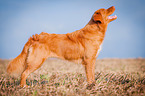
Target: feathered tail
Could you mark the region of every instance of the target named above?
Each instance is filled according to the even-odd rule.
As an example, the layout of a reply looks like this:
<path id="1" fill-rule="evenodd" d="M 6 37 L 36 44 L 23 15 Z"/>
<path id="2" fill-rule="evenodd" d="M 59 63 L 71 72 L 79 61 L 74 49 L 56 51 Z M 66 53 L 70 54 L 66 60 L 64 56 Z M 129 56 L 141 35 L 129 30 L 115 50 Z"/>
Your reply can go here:
<path id="1" fill-rule="evenodd" d="M 26 64 L 26 60 L 29 50 L 29 46 L 30 46 L 32 42 L 32 38 L 30 37 L 28 41 L 25 45 L 20 55 L 19 55 L 11 61 L 10 62 L 7 67 L 7 73 L 12 76 L 17 76 L 21 75 L 21 73 L 25 70 Z"/>

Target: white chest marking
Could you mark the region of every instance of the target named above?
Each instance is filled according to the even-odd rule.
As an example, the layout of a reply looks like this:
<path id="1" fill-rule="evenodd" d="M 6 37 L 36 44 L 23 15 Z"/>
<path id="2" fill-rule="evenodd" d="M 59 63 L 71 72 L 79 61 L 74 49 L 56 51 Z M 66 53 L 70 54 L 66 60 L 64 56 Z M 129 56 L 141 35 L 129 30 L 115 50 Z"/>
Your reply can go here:
<path id="1" fill-rule="evenodd" d="M 99 47 L 99 49 L 98 49 L 96 57 L 98 57 L 99 54 L 102 49 L 103 42 Z"/>

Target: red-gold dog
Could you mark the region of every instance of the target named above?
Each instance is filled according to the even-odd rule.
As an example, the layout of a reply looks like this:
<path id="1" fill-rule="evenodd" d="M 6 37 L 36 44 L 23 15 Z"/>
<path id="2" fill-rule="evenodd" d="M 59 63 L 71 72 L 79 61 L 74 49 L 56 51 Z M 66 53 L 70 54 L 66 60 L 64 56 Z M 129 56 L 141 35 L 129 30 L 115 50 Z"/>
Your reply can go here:
<path id="1" fill-rule="evenodd" d="M 94 72 L 95 68 L 95 62 L 100 50 L 102 42 L 103 42 L 106 30 L 109 23 L 117 18 L 117 16 L 110 16 L 115 10 L 115 6 L 113 6 L 107 9 L 100 9 L 95 12 L 92 17 L 88 24 L 83 28 L 74 32 L 66 34 L 50 34 L 42 32 L 42 33 L 38 35 L 38 34 L 32 36 L 25 45 L 20 55 L 14 59 L 8 64 L 7 71 L 10 75 L 17 74 L 21 74 L 21 81 L 20 83 L 22 87 L 26 87 L 26 79 L 30 73 L 31 73 L 40 67 L 45 60 L 49 57 L 56 57 L 67 60 L 74 61 L 78 61 L 84 65 L 85 67 L 86 74 L 88 83 L 90 84 L 94 82 L 95 78 Z"/>

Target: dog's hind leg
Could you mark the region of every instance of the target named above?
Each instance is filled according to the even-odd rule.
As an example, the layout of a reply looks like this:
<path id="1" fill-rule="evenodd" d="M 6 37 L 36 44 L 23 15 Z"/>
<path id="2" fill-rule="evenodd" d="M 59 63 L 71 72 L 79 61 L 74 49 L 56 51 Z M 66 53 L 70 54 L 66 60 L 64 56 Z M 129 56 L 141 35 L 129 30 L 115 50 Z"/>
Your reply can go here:
<path id="1" fill-rule="evenodd" d="M 39 68 L 46 59 L 48 54 L 47 53 L 46 49 L 43 44 L 36 44 L 30 48 L 29 51 L 29 52 L 26 63 L 28 63 L 25 65 L 27 65 L 25 70 L 24 71 L 21 75 L 21 82 L 20 83 L 21 87 L 27 87 L 26 82 L 26 80 L 30 73 L 34 72 L 35 70 Z"/>

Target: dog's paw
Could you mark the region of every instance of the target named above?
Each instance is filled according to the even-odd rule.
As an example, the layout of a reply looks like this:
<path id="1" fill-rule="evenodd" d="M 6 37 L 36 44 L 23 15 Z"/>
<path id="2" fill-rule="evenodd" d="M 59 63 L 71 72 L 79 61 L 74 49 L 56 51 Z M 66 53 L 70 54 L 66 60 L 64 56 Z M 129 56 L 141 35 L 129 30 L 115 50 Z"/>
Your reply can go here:
<path id="1" fill-rule="evenodd" d="M 27 85 L 20 85 L 21 88 L 29 88 L 29 86 Z"/>
<path id="2" fill-rule="evenodd" d="M 95 85 L 95 83 L 91 83 L 93 84 L 88 84 L 86 89 L 91 90 Z"/>

